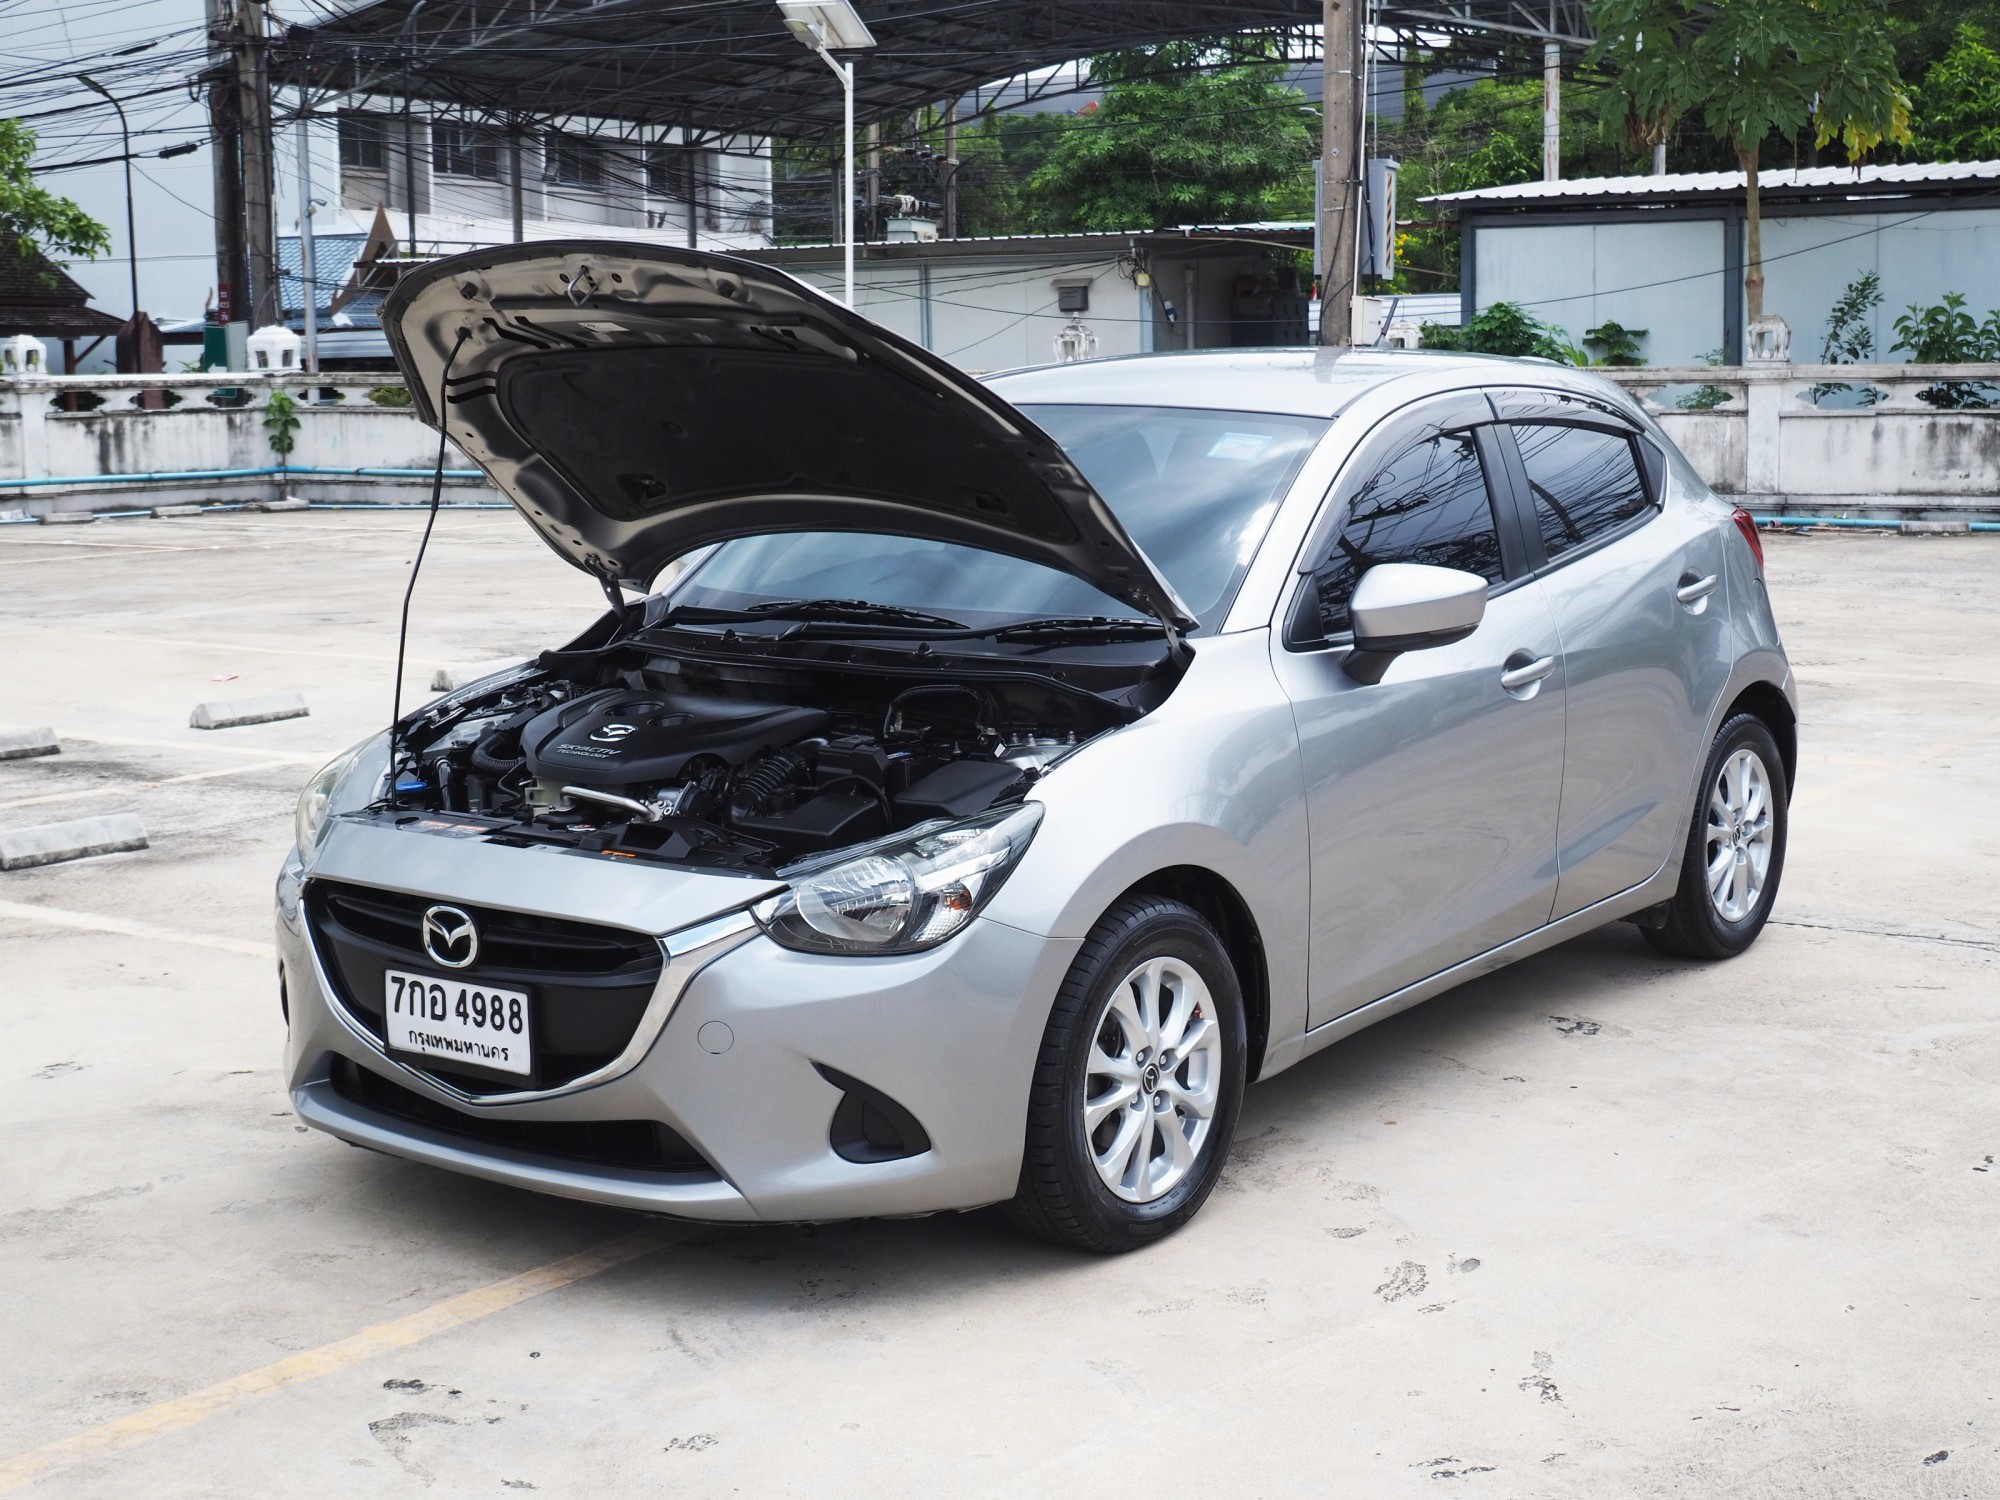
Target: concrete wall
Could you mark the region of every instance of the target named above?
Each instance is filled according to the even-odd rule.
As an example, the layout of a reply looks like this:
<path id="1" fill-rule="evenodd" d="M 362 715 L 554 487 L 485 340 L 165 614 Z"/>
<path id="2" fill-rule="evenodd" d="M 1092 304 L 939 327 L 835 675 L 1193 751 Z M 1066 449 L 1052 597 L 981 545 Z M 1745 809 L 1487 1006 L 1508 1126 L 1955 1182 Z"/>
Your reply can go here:
<path id="1" fill-rule="evenodd" d="M 1941 382 L 1985 383 L 1990 399 L 2000 400 L 2000 366 L 1775 366 L 1655 368 L 1603 372 L 1640 397 L 1709 485 L 1763 513 L 1834 513 L 1865 516 L 1993 519 L 2000 516 L 2000 409 L 1940 410 L 1919 398 Z M 1679 404 L 1704 387 L 1727 394 L 1725 404 L 1692 411 Z M 1853 391 L 1878 392 L 1873 405 L 1853 405 Z M 1848 387 L 1848 393 L 1827 393 L 1828 384 Z"/>
<path id="2" fill-rule="evenodd" d="M 301 407 L 295 450 L 281 475 L 262 420 L 272 389 L 303 395 L 301 384 L 228 376 L 83 377 L 0 384 L 0 513 L 133 509 L 203 500 L 270 499 L 289 494 L 313 500 L 417 501 L 426 498 L 437 438 L 408 407 L 384 407 L 367 400 L 368 391 L 396 385 L 394 376 L 330 375 L 316 382 L 344 399 Z M 1937 410 L 1919 397 L 1939 382 L 1986 383 L 2000 400 L 2000 366 L 1934 367 L 1887 365 L 1652 368 L 1604 372 L 1642 398 L 1709 484 L 1759 510 L 1899 517 L 2000 518 L 2000 410 Z M 871 289 L 884 317 L 914 323 L 916 266 L 886 267 Z M 988 349 L 1013 339 L 1014 364 L 1046 363 L 1048 354 L 1028 348 L 1017 324 L 986 339 Z M 1810 397 L 1827 382 L 1880 392 L 1872 407 Z M 500 499 L 480 477 L 448 480 L 456 499 Z M 1727 396 L 1721 405 L 1694 411 L 1679 404 L 1704 385 Z M 88 413 L 61 410 L 66 392 L 98 395 L 105 403 Z M 249 390 L 252 401 L 241 407 L 218 406 L 208 398 L 233 389 Z M 1012 282 L 1020 303 L 1034 303 L 1035 281 Z M 148 405 L 163 390 L 182 397 L 171 409 Z M 447 455 L 448 469 L 470 468 L 455 446 Z M 982 304 L 979 319 L 1002 317 Z"/>
<path id="3" fill-rule="evenodd" d="M 40 515 L 56 511 L 126 509 L 217 500 L 276 499 L 411 501 L 427 499 L 437 437 L 408 407 L 381 406 L 367 399 L 368 391 L 397 386 L 397 377 L 322 374 L 315 386 L 340 398 L 300 407 L 294 450 L 284 461 L 287 473 L 264 473 L 280 465 L 263 422 L 270 394 L 281 387 L 298 400 L 307 394 L 297 381 L 275 382 L 239 376 L 84 377 L 0 384 L 0 511 Z M 447 480 L 454 499 L 501 499 L 481 478 Z M 86 412 L 60 409 L 71 393 L 99 396 L 104 404 Z M 209 397 L 234 390 L 250 392 L 246 406 L 217 406 Z M 468 460 L 452 445 L 446 459 L 447 469 L 468 470 Z M 181 397 L 177 406 L 158 407 L 161 391 Z"/>

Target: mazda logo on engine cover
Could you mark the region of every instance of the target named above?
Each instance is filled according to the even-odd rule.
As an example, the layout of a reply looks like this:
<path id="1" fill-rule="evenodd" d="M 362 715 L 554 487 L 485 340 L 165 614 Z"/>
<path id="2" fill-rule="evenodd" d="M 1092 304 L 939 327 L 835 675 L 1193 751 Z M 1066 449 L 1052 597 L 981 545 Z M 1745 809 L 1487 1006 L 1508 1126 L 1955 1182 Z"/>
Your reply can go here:
<path id="1" fill-rule="evenodd" d="M 479 943 L 477 928 L 472 918 L 462 909 L 446 905 L 433 905 L 425 911 L 422 921 L 422 941 L 425 953 L 434 961 L 447 968 L 461 969 L 471 966 L 477 958 Z"/>
<path id="2" fill-rule="evenodd" d="M 605 724 L 591 733 L 590 738 L 594 741 L 609 743 L 621 741 L 635 732 L 636 726 L 626 723 L 613 722 Z"/>

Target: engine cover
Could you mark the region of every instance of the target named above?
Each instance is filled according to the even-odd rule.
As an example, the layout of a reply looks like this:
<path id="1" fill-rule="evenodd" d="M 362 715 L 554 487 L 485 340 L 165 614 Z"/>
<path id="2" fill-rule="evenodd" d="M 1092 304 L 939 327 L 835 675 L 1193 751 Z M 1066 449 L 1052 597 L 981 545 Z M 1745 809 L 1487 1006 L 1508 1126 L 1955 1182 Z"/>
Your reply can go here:
<path id="1" fill-rule="evenodd" d="M 691 759 L 710 756 L 737 768 L 762 754 L 823 732 L 831 720 L 822 710 L 708 696 L 616 687 L 590 693 L 537 715 L 522 730 L 522 749 L 535 777 L 604 789 L 663 784 L 678 780 Z"/>

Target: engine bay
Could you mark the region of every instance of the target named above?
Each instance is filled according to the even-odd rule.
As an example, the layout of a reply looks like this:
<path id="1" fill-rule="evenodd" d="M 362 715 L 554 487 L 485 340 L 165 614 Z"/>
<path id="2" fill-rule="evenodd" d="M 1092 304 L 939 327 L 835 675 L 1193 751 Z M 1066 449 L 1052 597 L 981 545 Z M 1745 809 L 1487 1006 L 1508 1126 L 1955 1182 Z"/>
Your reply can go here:
<path id="1" fill-rule="evenodd" d="M 964 818 L 1020 799 L 1053 764 L 1093 737 L 1139 717 L 1149 702 L 1148 671 L 1112 673 L 1111 682 L 1084 686 L 1051 669 L 924 670 L 911 652 L 876 665 L 670 651 L 630 640 L 620 645 L 545 653 L 536 666 L 437 701 L 402 721 L 385 799 L 367 814 L 399 824 L 445 822 L 454 834 L 761 873 L 936 820 Z"/>

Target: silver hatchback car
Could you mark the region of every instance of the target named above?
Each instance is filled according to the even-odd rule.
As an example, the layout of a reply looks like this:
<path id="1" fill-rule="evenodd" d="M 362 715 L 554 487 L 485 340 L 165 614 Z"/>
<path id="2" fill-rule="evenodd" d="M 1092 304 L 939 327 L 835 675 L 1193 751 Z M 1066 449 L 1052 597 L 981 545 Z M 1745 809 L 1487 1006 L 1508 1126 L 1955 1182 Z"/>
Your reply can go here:
<path id="1" fill-rule="evenodd" d="M 302 1121 L 355 1144 L 525 1188 L 685 1218 L 758 1222 L 1006 1207 L 1022 1227 L 1094 1251 L 1131 1250 L 1187 1221 L 1218 1179 L 1247 1084 L 1455 984 L 1617 918 L 1675 955 L 1724 959 L 1756 939 L 1779 885 L 1796 754 L 1794 685 L 1766 595 L 1755 525 L 1708 490 L 1646 412 L 1599 378 L 1541 363 L 1364 351 L 1209 352 L 1052 367 L 978 381 L 778 272 L 725 257 L 600 242 L 485 250 L 420 269 L 393 293 L 385 320 L 417 401 L 611 603 L 579 639 L 426 705 L 324 769 L 306 789 L 276 894 L 292 1098 Z"/>

